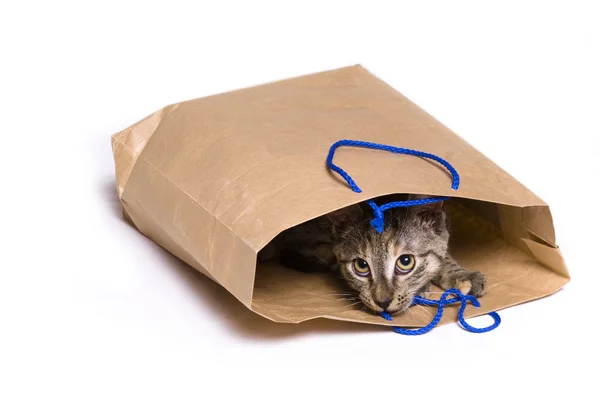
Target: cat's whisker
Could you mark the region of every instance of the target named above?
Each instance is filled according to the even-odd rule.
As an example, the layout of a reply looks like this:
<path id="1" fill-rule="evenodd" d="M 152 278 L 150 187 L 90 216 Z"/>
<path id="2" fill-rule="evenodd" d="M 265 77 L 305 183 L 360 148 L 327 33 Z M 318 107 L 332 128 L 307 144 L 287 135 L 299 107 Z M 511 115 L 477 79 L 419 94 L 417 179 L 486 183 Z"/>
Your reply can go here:
<path id="1" fill-rule="evenodd" d="M 356 296 L 314 296 L 322 299 L 338 301 L 342 301 L 358 299 L 358 297 Z"/>
<path id="2" fill-rule="evenodd" d="M 428 316 L 432 317 L 433 315 L 424 307 L 418 304 L 416 304 L 419 308 L 423 310 Z"/>
<path id="3" fill-rule="evenodd" d="M 332 291 L 330 292 L 322 292 L 319 294 L 328 295 L 351 295 L 356 293 L 350 292 Z"/>
<path id="4" fill-rule="evenodd" d="M 315 296 L 315 298 L 318 298 L 329 301 L 340 302 L 353 301 L 358 300 L 358 297 L 347 297 L 335 298 L 320 296 Z"/>
<path id="5" fill-rule="evenodd" d="M 343 288 L 338 288 L 340 289 L 337 289 L 326 292 L 324 293 L 345 293 L 345 294 L 349 293 L 353 293 L 353 290 L 344 291 Z"/>
<path id="6" fill-rule="evenodd" d="M 341 295 L 340 296 L 331 294 L 328 294 L 330 295 L 318 293 L 320 294 L 312 294 L 312 297 L 321 299 L 329 301 L 343 301 L 358 300 L 358 298 L 356 294 Z M 338 294 L 340 293 L 335 293 Z"/>
<path id="7" fill-rule="evenodd" d="M 357 305 L 362 303 L 362 301 L 357 301 L 357 302 L 349 304 L 343 307 L 341 310 L 345 310 L 346 309 Z"/>
<path id="8" fill-rule="evenodd" d="M 360 300 L 356 297 L 352 298 L 346 298 L 332 299 L 339 302 L 341 301 L 345 302 L 346 301 L 355 301 Z"/>

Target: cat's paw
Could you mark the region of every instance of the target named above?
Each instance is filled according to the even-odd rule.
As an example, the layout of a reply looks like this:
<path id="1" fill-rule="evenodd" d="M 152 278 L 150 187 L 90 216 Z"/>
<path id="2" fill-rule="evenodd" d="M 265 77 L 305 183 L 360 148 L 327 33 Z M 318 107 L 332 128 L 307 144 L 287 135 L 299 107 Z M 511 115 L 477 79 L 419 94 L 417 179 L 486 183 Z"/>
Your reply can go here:
<path id="1" fill-rule="evenodd" d="M 487 280 L 484 274 L 479 271 L 466 271 L 464 270 L 459 273 L 453 276 L 452 288 L 453 287 L 457 289 L 462 293 L 466 295 L 471 295 L 475 297 L 480 297 L 486 294 L 487 290 Z"/>

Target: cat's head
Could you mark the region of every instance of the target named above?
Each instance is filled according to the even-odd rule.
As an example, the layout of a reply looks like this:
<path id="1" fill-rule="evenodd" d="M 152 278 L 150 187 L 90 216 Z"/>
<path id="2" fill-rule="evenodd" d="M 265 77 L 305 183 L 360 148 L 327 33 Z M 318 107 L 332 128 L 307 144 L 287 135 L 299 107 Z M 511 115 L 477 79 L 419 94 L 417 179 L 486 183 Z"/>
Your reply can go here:
<path id="1" fill-rule="evenodd" d="M 384 231 L 380 234 L 369 224 L 373 216 L 371 209 L 357 205 L 336 211 L 328 216 L 333 228 L 335 239 L 334 252 L 338 261 L 341 274 L 348 285 L 357 291 L 360 299 L 368 309 L 377 313 L 385 311 L 391 314 L 402 313 L 408 309 L 416 295 L 425 289 L 438 272 L 447 253 L 449 236 L 447 221 L 442 202 L 425 205 L 391 209 L 384 212 L 385 224 Z"/>

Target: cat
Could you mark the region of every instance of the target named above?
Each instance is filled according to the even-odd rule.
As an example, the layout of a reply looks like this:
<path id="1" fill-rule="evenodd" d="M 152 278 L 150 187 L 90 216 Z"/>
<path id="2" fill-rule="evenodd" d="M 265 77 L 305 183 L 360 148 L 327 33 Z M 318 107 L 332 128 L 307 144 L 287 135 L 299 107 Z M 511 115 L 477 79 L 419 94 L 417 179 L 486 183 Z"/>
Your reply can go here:
<path id="1" fill-rule="evenodd" d="M 378 233 L 370 224 L 372 210 L 364 203 L 352 205 L 298 225 L 283 232 L 259 253 L 259 262 L 277 257 L 284 266 L 306 272 L 332 272 L 341 277 L 348 287 L 356 292 L 360 300 L 369 311 L 377 313 L 385 312 L 391 315 L 403 314 L 411 305 L 415 295 L 427 296 L 431 283 L 443 289 L 455 288 L 466 294 L 481 297 L 487 292 L 486 276 L 478 270 L 466 270 L 457 263 L 448 252 L 450 233 L 449 221 L 442 201 L 423 205 L 390 209 L 385 212 L 384 232 Z M 423 198 L 411 194 L 410 199 Z"/>

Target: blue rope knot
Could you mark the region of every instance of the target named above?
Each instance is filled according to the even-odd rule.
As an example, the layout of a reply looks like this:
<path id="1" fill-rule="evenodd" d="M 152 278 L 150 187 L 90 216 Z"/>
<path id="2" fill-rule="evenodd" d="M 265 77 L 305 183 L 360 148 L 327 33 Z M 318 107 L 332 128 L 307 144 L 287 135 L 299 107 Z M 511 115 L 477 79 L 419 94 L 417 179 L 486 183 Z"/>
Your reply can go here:
<path id="1" fill-rule="evenodd" d="M 478 328 L 472 326 L 465 321 L 464 313 L 468 300 L 476 307 L 480 307 L 479 301 L 473 296 L 469 295 L 465 295 L 457 289 L 452 288 L 445 291 L 440 298 L 440 300 L 433 300 L 424 298 L 416 295 L 411 306 L 417 305 L 433 305 L 438 307 L 437 313 L 431 322 L 424 327 L 416 329 L 407 329 L 393 326 L 394 332 L 405 335 L 421 335 L 430 331 L 438 324 L 442 317 L 444 307 L 455 303 L 460 302 L 461 304 L 458 314 L 458 319 L 462 327 L 466 330 L 473 333 L 482 333 L 490 331 L 498 327 L 501 322 L 501 318 L 497 312 L 491 312 L 487 314 L 493 318 L 494 323 L 488 327 Z M 387 320 L 392 322 L 392 317 L 387 313 L 384 312 L 380 315 Z M 457 296 L 448 300 L 447 298 L 451 295 Z"/>
<path id="2" fill-rule="evenodd" d="M 339 174 L 348 184 L 355 193 L 363 192 L 350 176 L 342 169 L 333 163 L 333 157 L 336 149 L 343 146 L 358 147 L 387 151 L 398 154 L 403 154 L 421 157 L 433 160 L 443 165 L 450 173 L 452 177 L 452 190 L 458 190 L 460 179 L 458 173 L 452 165 L 444 159 L 432 154 L 405 148 L 354 140 L 340 140 L 331 146 L 326 162 L 329 168 Z M 374 217 L 371 222 L 371 226 L 379 233 L 383 232 L 384 226 L 384 211 L 393 208 L 427 204 L 447 200 L 449 197 L 431 197 L 433 198 L 392 202 L 379 206 L 372 200 L 368 200 L 367 202 L 374 212 Z"/>
<path id="3" fill-rule="evenodd" d="M 377 207 L 374 202 L 370 201 L 369 202 L 374 211 L 374 216 L 375 216 L 371 221 L 370 223 L 373 228 L 379 233 L 383 233 L 384 222 L 384 218 L 383 211 L 381 207 Z"/>

